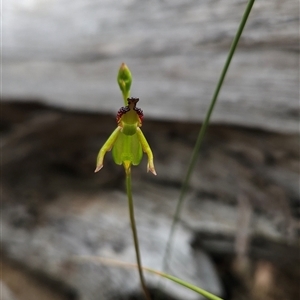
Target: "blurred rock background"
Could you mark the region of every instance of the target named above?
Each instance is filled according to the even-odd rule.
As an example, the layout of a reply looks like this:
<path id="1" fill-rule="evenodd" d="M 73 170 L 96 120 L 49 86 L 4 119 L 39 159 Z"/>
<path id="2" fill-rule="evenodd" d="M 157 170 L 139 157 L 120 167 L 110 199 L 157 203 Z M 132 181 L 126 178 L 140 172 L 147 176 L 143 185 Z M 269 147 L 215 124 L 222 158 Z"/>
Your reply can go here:
<path id="1" fill-rule="evenodd" d="M 145 114 L 143 129 L 155 155 L 157 178 L 146 172 L 146 160 L 133 170 L 134 195 L 143 262 L 147 266 L 160 269 L 163 252 L 181 185 L 199 128 L 206 112 L 227 53 L 247 2 L 243 0 L 213 1 L 186 1 L 24 0 L 7 0 L 3 2 L 2 37 L 1 170 L 1 242 L 2 270 L 1 287 L 3 300 L 52 299 L 142 299 L 136 271 L 118 268 L 93 261 L 77 261 L 74 256 L 89 255 L 107 257 L 129 262 L 135 262 L 124 188 L 124 171 L 114 164 L 108 153 L 103 170 L 95 175 L 93 171 L 97 152 L 116 125 L 114 115 L 123 102 L 116 81 L 116 74 L 121 63 L 126 61 L 133 74 L 132 96 L 140 97 L 139 104 Z M 262 0 L 255 3 L 223 87 L 190 184 L 174 245 L 171 272 L 229 300 L 299 299 L 299 216 L 300 212 L 299 177 L 299 2 Z M 161 295 L 161 299 L 200 299 L 197 295 L 171 284 Z M 149 286 L 154 295 L 157 278 L 147 275 Z"/>

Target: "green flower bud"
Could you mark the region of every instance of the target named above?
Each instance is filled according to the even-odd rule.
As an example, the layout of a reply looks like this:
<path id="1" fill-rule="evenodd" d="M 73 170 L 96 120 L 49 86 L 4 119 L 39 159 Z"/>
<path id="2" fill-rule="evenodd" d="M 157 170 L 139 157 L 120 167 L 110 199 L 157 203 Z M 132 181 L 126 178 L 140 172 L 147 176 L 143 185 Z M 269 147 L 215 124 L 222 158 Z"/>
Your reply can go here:
<path id="1" fill-rule="evenodd" d="M 129 69 L 125 63 L 122 63 L 119 70 L 118 74 L 117 79 L 120 89 L 121 89 L 125 105 L 126 107 L 127 103 L 127 98 L 129 98 L 130 93 L 130 89 L 132 81 L 132 77 L 131 73 Z"/>

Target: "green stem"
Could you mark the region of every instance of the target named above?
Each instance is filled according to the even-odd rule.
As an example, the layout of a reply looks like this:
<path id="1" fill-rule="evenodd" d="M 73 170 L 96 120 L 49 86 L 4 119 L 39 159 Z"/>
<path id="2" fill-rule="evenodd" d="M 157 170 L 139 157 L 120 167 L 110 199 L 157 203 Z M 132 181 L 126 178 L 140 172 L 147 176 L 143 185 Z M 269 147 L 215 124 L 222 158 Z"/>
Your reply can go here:
<path id="1" fill-rule="evenodd" d="M 128 99 L 130 95 L 130 94 L 129 90 L 128 92 L 122 92 L 122 94 L 124 102 L 124 106 L 127 106 L 128 104 L 127 98 Z"/>
<path id="2" fill-rule="evenodd" d="M 132 193 L 131 174 L 131 170 L 130 166 L 126 167 L 125 166 L 126 178 L 126 188 L 128 199 L 128 203 L 130 219 L 131 226 L 132 230 L 135 249 L 138 268 L 141 285 L 147 300 L 151 300 L 151 298 L 147 288 L 145 282 L 142 269 L 141 257 L 140 254 L 138 238 L 135 220 L 134 213 L 134 209 Z"/>
<path id="3" fill-rule="evenodd" d="M 212 113 L 220 91 L 222 86 L 227 72 L 232 58 L 234 54 L 241 35 L 242 33 L 255 0 L 249 0 L 247 5 L 243 16 L 236 34 L 231 46 L 224 66 L 220 76 L 215 90 L 207 113 L 204 121 L 199 132 L 191 158 L 188 167 L 183 183 L 180 193 L 179 199 L 177 203 L 176 208 L 171 227 L 171 229 L 163 258 L 163 270 L 167 270 L 168 265 L 167 261 L 167 257 L 170 257 L 171 248 L 171 244 L 175 230 L 176 225 L 178 221 L 182 206 L 184 197 L 186 193 L 189 181 L 195 166 L 199 151 L 201 145 L 209 123 L 210 118 Z"/>

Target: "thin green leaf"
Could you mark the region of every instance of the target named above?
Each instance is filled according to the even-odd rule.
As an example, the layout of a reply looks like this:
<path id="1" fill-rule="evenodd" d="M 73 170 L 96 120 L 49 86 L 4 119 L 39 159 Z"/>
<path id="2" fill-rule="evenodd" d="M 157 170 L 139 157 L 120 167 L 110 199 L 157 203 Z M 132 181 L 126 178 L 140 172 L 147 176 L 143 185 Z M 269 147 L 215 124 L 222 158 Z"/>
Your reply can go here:
<path id="1" fill-rule="evenodd" d="M 247 5 L 243 16 L 236 34 L 231 46 L 224 66 L 220 76 L 212 98 L 209 108 L 204 121 L 199 132 L 188 166 L 186 174 L 184 178 L 178 201 L 176 205 L 175 213 L 173 219 L 170 232 L 164 254 L 163 261 L 163 270 L 168 270 L 167 260 L 171 254 L 171 246 L 177 222 L 178 222 L 188 185 L 198 157 L 199 151 L 201 145 L 213 111 L 215 105 L 231 61 L 237 47 L 240 38 L 255 0 L 249 0 Z"/>
<path id="2" fill-rule="evenodd" d="M 143 269 L 147 271 L 158 275 L 162 277 L 166 278 L 175 282 L 179 284 L 200 294 L 208 299 L 213 300 L 221 300 L 223 299 L 198 287 L 183 280 L 171 275 L 148 268 L 144 267 Z"/>
<path id="3" fill-rule="evenodd" d="M 157 275 L 168 279 L 189 289 L 190 289 L 203 296 L 210 300 L 223 300 L 223 299 L 196 286 L 176 277 L 169 274 L 165 273 L 149 268 L 145 267 L 140 268 L 146 271 Z M 112 259 L 102 257 L 84 256 L 77 256 L 79 257 L 74 257 L 78 260 L 88 260 L 97 261 L 103 264 L 112 265 L 128 268 L 139 268 L 139 266 L 135 264 L 119 261 Z"/>

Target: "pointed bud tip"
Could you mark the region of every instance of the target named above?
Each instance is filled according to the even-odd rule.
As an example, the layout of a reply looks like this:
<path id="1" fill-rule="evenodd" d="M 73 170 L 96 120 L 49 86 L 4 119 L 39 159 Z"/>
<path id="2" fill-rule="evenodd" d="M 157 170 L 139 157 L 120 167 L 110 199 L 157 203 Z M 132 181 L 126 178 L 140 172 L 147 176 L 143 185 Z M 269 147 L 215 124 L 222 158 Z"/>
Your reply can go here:
<path id="1" fill-rule="evenodd" d="M 122 75 L 120 74 L 126 75 L 131 77 L 131 73 L 128 67 L 125 63 L 122 63 L 119 69 L 119 75 Z"/>
<path id="2" fill-rule="evenodd" d="M 126 64 L 123 62 L 122 63 L 120 67 L 120 70 L 125 70 L 123 69 L 128 68 Z"/>

